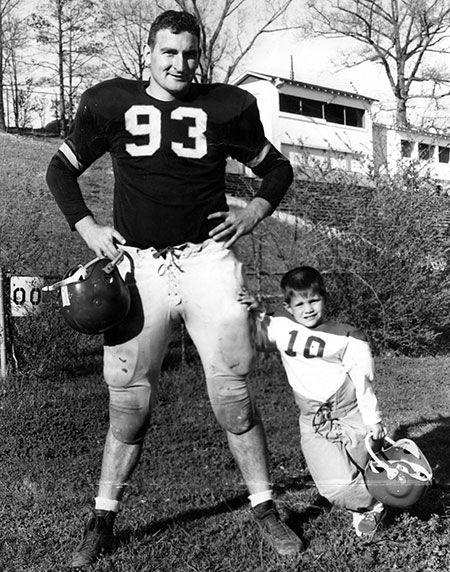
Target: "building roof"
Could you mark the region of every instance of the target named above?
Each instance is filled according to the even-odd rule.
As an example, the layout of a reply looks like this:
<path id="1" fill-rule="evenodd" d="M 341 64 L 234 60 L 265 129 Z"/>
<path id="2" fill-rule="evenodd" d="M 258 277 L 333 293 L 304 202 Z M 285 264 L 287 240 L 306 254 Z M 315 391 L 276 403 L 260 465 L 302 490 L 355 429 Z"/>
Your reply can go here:
<path id="1" fill-rule="evenodd" d="M 386 129 L 384 130 L 394 131 L 400 134 L 416 136 L 437 137 L 446 139 L 450 139 L 450 129 L 442 129 L 432 126 L 428 128 L 412 126 L 413 125 L 405 126 L 400 126 L 393 124 L 388 124 L 380 122 L 376 122 L 375 125 L 379 128 Z"/>
<path id="2" fill-rule="evenodd" d="M 271 82 L 279 90 L 284 84 L 296 86 L 315 91 L 319 91 L 324 93 L 328 93 L 371 102 L 378 101 L 375 99 L 356 92 L 350 92 L 325 86 L 318 85 L 287 78 L 251 71 L 247 71 L 232 82 L 235 85 L 239 85 L 253 78 L 259 80 L 263 80 Z"/>

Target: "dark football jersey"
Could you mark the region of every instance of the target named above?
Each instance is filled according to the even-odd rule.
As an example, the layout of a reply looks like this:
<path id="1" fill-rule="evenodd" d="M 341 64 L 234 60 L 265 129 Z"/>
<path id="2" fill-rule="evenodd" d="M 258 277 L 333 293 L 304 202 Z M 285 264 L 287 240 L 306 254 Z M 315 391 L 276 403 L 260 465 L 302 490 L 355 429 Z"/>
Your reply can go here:
<path id="1" fill-rule="evenodd" d="M 99 84 L 87 90 L 83 95 L 69 135 L 57 153 L 59 157 L 78 176 L 106 151 L 111 155 L 115 179 L 114 198 L 114 226 L 125 238 L 128 245 L 144 248 L 151 246 L 158 248 L 190 242 L 200 243 L 207 238 L 209 230 L 219 223 L 220 219 L 207 220 L 207 216 L 214 212 L 228 210 L 225 195 L 225 173 L 226 157 L 230 156 L 251 167 L 256 167 L 262 161 L 270 146 L 265 137 L 255 98 L 247 92 L 234 86 L 219 84 L 206 85 L 192 84 L 188 95 L 180 100 L 165 102 L 150 97 L 146 92 L 147 83 L 117 78 Z"/>

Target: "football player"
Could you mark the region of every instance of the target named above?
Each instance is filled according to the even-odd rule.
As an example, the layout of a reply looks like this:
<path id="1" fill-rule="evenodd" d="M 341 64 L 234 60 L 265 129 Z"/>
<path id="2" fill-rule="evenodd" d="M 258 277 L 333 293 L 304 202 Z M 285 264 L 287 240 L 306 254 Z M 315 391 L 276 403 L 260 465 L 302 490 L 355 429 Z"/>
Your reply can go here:
<path id="1" fill-rule="evenodd" d="M 98 257 L 115 258 L 120 248 L 126 255 L 119 267 L 131 290 L 131 308 L 124 322 L 104 335 L 104 376 L 110 392 L 110 427 L 106 438 L 101 473 L 94 509 L 72 561 L 73 568 L 92 564 L 102 552 L 110 550 L 114 545 L 113 522 L 119 510 L 125 488 L 137 464 L 157 391 L 160 369 L 173 325 L 182 318 L 202 360 L 210 401 L 218 422 L 225 430 L 231 450 L 249 490 L 251 506 L 260 529 L 280 555 L 296 555 L 303 548 L 301 540 L 281 519 L 272 499 L 264 429 L 246 385 L 254 357 L 246 309 L 236 300 L 237 292 L 245 286 L 242 267 L 233 250 L 236 241 L 274 211 L 293 180 L 290 162 L 265 138 L 255 98 L 237 87 L 221 84 L 203 85 L 193 82 L 200 55 L 198 21 L 187 12 L 166 11 L 153 22 L 144 55 L 150 71 L 149 82 L 117 78 L 92 87 L 83 94 L 69 135 L 49 164 L 46 181 L 69 224 Z M 115 180 L 113 226 L 97 221 L 85 202 L 77 178 L 105 152 L 111 155 Z M 227 157 L 233 157 L 247 166 L 262 179 L 260 190 L 243 210 L 229 210 L 225 194 L 225 166 Z"/>
<path id="2" fill-rule="evenodd" d="M 266 317 L 264 307 L 247 292 L 238 293 L 238 298 L 251 312 L 255 321 L 258 348 L 263 351 L 279 351 L 300 415 L 301 448 L 309 470 L 320 494 L 334 504 L 351 511 L 356 536 L 371 538 L 385 514 L 385 507 L 369 492 L 364 479 L 364 470 L 370 457 L 366 444 L 366 436 L 370 434 L 373 440 L 378 441 L 385 435 L 377 400 L 372 388 L 373 372 L 373 359 L 369 345 L 361 331 L 347 324 L 331 321 L 327 317 L 327 293 L 322 275 L 314 268 L 303 266 L 289 271 L 282 277 L 281 285 L 286 313 Z"/>

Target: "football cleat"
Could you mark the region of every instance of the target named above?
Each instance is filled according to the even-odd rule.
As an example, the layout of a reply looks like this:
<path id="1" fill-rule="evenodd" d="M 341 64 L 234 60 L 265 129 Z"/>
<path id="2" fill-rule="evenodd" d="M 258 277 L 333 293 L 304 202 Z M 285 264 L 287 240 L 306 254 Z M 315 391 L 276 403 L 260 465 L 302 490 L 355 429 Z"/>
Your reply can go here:
<path id="1" fill-rule="evenodd" d="M 118 270 L 117 265 L 123 257 L 123 252 L 112 261 L 105 258 L 96 258 L 84 266 L 80 265 L 69 270 L 63 280 L 44 289 L 50 291 L 60 288 L 59 300 L 61 313 L 64 319 L 70 327 L 79 332 L 86 334 L 100 334 L 119 324 L 126 316 L 129 310 L 131 301 L 129 289 Z"/>
<path id="2" fill-rule="evenodd" d="M 107 512 L 104 516 L 94 512 L 87 522 L 84 533 L 83 538 L 78 546 L 72 556 L 71 565 L 72 568 L 81 568 L 93 565 L 101 555 L 113 552 L 116 546 L 116 540 L 113 533 L 113 525 L 116 514 L 112 512 Z"/>
<path id="3" fill-rule="evenodd" d="M 304 545 L 300 538 L 282 521 L 273 501 L 268 501 L 258 504 L 252 510 L 263 536 L 277 553 L 282 556 L 297 556 L 300 552 L 304 550 Z"/>
<path id="4" fill-rule="evenodd" d="M 404 508 L 412 506 L 421 498 L 425 491 L 432 483 L 432 470 L 428 461 L 420 449 L 412 440 L 404 438 L 394 442 L 391 438 L 385 437 L 385 441 L 389 444 L 375 453 L 371 445 L 371 438 L 369 434 L 366 438 L 366 446 L 371 458 L 368 462 L 364 472 L 364 478 L 369 491 L 375 499 L 388 506 Z"/>

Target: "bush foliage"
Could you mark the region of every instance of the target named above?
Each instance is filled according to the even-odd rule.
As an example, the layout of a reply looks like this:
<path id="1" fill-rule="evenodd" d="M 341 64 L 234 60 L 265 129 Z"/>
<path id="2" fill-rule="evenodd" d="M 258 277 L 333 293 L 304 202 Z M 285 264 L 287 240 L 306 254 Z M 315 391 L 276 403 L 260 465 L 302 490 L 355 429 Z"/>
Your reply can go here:
<path id="1" fill-rule="evenodd" d="M 317 193 L 316 184 L 298 180 L 293 189 L 292 211 L 295 216 L 288 224 L 280 224 L 257 232 L 253 242 L 253 254 L 249 261 L 255 276 L 271 276 L 259 290 L 264 295 L 277 293 L 280 275 L 289 268 L 305 264 L 313 265 L 325 273 L 332 300 L 331 309 L 334 317 L 351 322 L 366 330 L 376 351 L 420 355 L 446 351 L 450 320 L 449 237 L 447 225 L 449 199 L 427 175 L 420 174 L 413 164 L 391 177 L 374 174 L 368 183 L 361 187 L 361 180 L 352 175 L 342 173 L 327 185 L 327 195 Z M 348 201 L 340 207 L 347 215 L 345 220 L 339 220 L 334 209 L 330 215 L 329 201 L 341 195 Z M 271 272 L 271 268 L 277 270 L 276 276 Z"/>

